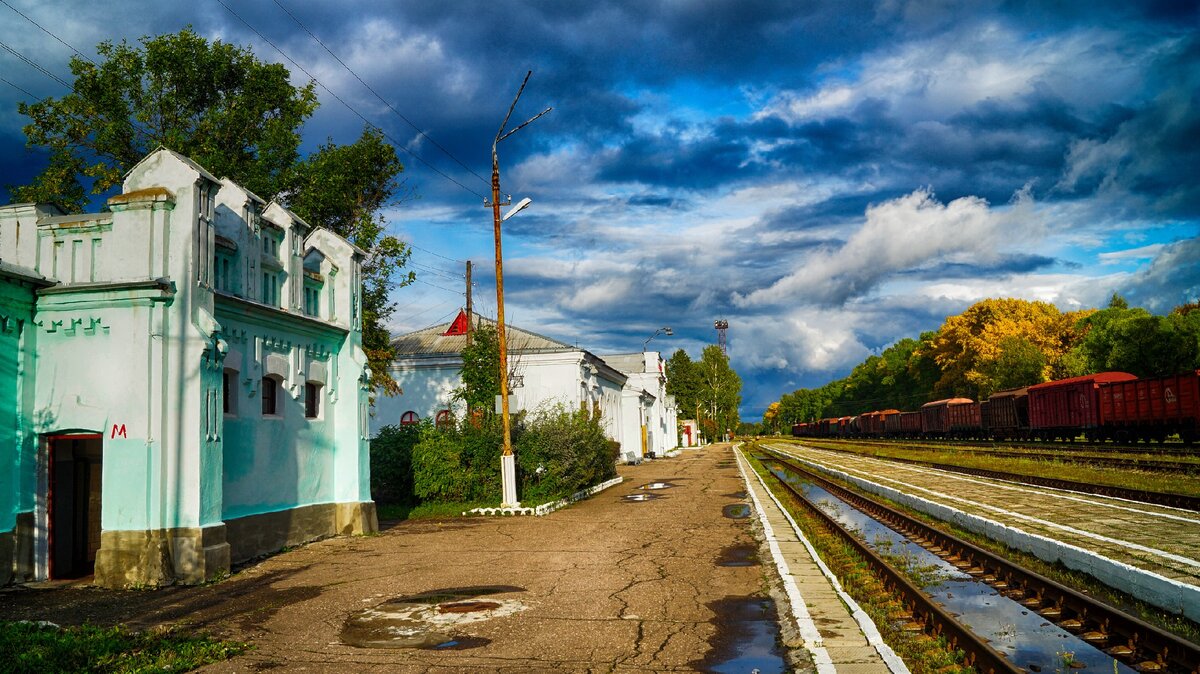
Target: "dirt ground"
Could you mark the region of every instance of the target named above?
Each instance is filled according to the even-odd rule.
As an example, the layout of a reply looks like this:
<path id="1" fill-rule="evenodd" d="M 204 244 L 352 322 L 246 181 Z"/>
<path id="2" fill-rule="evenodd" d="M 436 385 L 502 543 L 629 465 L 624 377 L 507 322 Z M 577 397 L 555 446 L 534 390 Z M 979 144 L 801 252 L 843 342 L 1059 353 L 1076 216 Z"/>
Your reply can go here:
<path id="1" fill-rule="evenodd" d="M 718 613 L 723 599 L 763 595 L 766 583 L 756 555 L 738 551 L 753 543 L 749 520 L 730 517 L 725 506 L 744 500 L 743 486 L 728 444 L 619 469 L 626 482 L 547 517 L 472 518 L 387 524 L 379 536 L 331 539 L 300 547 L 241 569 L 225 581 L 207 586 L 121 592 L 79 588 L 17 589 L 0 593 L 0 619 L 37 619 L 61 623 L 124 624 L 138 628 L 175 625 L 253 644 L 244 655 L 206 668 L 212 672 L 241 672 L 274 669 L 314 671 L 659 671 L 705 669 L 730 649 L 728 627 Z M 442 648 L 387 648 L 350 646 L 401 632 L 424 619 L 435 620 Z M 640 488 L 658 481 L 672 485 L 661 489 Z M 649 494 L 648 500 L 627 500 L 636 494 Z"/>

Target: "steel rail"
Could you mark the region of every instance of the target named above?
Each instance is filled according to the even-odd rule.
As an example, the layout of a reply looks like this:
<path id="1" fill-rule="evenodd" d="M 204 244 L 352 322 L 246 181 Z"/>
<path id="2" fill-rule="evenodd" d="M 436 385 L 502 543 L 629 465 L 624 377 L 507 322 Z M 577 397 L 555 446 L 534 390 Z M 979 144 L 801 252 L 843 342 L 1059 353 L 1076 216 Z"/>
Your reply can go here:
<path id="1" fill-rule="evenodd" d="M 790 436 L 823 440 L 849 440 L 875 444 L 905 443 L 914 447 L 928 446 L 933 447 L 950 444 L 960 446 L 991 448 L 1001 446 L 1038 451 L 1059 450 L 1071 453 L 1092 451 L 1102 453 L 1115 453 L 1125 451 L 1138 453 L 1185 457 L 1200 457 L 1200 447 L 1173 442 L 1160 444 L 1137 444 L 1087 441 L 1037 440 L 1026 438 L 1018 438 L 989 440 L 969 438 L 920 438 L 890 437 Z"/>
<path id="2" fill-rule="evenodd" d="M 980 674 L 1023 674 L 1025 670 L 1015 664 L 960 622 L 871 548 L 854 536 L 829 515 L 814 504 L 799 490 L 772 474 L 774 479 L 819 517 L 828 529 L 838 535 L 860 554 L 880 579 L 887 592 L 899 597 L 912 618 L 911 623 L 933 638 L 944 638 L 950 651 L 961 650 L 964 654 L 964 665 L 972 667 Z"/>
<path id="3" fill-rule="evenodd" d="M 847 449 L 828 447 L 819 447 L 823 450 L 940 469 L 952 472 L 1034 485 L 1081 492 L 1124 499 L 1200 512 L 1200 497 L 1168 492 L 1155 492 L 1110 485 L 1104 485 L 978 468 L 900 457 L 870 455 Z"/>
<path id="4" fill-rule="evenodd" d="M 929 525 L 889 506 L 850 490 L 808 467 L 795 463 L 795 459 L 777 450 L 760 448 L 774 460 L 804 475 L 834 495 L 910 538 L 954 565 L 1058 625 L 1098 647 L 1104 647 L 1106 653 L 1144 672 L 1184 672 L 1194 674 L 1200 671 L 1200 646 L 1154 626 L 971 543 Z"/>

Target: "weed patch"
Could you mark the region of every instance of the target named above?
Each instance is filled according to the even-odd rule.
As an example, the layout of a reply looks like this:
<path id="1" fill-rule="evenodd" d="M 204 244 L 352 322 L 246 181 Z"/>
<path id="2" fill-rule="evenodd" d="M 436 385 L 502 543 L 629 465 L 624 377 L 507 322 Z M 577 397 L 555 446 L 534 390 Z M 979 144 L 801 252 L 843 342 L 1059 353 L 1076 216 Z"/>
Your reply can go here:
<path id="1" fill-rule="evenodd" d="M 247 644 L 219 641 L 203 635 L 186 635 L 171 631 L 155 633 L 138 633 L 117 626 L 108 628 L 92 626 L 61 627 L 24 622 L 0 622 L 0 653 L 7 654 L 0 664 L 0 672 L 20 674 L 71 672 L 94 672 L 127 674 L 157 672 L 184 672 L 237 655 L 248 648 Z"/>

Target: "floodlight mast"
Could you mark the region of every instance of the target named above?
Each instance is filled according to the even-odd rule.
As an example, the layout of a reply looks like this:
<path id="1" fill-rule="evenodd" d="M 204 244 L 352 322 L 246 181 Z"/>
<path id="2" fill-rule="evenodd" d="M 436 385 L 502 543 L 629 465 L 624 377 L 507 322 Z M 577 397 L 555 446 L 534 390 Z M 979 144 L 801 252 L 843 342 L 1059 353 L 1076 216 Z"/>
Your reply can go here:
<path id="1" fill-rule="evenodd" d="M 502 217 L 500 207 L 511 203 L 511 196 L 501 204 L 497 144 L 551 111 L 549 107 L 506 133 L 505 129 L 520 97 L 533 71 L 528 71 L 497 133 L 492 146 L 492 199 L 490 205 L 493 211 L 497 302 L 497 337 L 499 354 L 501 407 L 503 434 L 503 447 L 501 459 L 502 507 L 514 507 L 518 505 L 516 490 L 515 459 L 512 449 L 508 383 L 507 348 L 504 310 L 501 223 L 525 208 L 532 202 L 529 198 L 524 199 Z"/>

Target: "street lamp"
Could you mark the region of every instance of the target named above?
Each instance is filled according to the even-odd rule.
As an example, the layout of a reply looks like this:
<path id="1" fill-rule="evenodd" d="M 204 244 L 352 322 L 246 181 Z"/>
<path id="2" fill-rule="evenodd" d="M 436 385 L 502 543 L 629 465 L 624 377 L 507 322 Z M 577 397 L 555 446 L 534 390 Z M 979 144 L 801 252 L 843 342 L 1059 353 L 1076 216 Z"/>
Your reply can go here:
<path id="1" fill-rule="evenodd" d="M 502 426 L 503 430 L 503 448 L 501 458 L 502 507 L 515 507 L 519 505 L 517 498 L 515 466 L 515 457 L 512 450 L 511 427 L 509 416 L 509 397 L 505 319 L 504 315 L 501 223 L 525 208 L 532 202 L 529 198 L 523 199 L 502 218 L 500 210 L 501 206 L 511 204 L 511 198 L 501 205 L 497 144 L 553 109 L 548 108 L 505 134 L 505 129 L 532 71 L 528 71 L 496 135 L 492 148 L 492 199 L 490 205 L 493 211 L 497 302 L 497 334 L 499 355 Z"/>
<path id="2" fill-rule="evenodd" d="M 643 352 L 647 350 L 648 345 L 650 341 L 660 334 L 663 334 L 667 336 L 673 336 L 673 332 L 671 327 L 665 326 L 655 331 L 644 343 Z"/>

